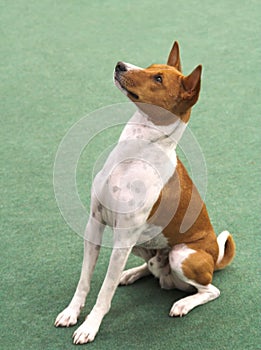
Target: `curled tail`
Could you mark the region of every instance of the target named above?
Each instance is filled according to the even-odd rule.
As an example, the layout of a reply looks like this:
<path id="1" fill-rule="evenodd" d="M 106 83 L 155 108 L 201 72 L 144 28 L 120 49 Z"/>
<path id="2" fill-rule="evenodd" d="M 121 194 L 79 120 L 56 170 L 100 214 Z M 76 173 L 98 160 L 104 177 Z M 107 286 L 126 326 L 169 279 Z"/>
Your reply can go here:
<path id="1" fill-rule="evenodd" d="M 219 253 L 218 258 L 215 265 L 215 270 L 219 270 L 224 268 L 231 263 L 234 257 L 235 253 L 235 243 L 231 234 L 227 231 L 223 231 L 218 235 L 217 240 L 219 248 Z"/>

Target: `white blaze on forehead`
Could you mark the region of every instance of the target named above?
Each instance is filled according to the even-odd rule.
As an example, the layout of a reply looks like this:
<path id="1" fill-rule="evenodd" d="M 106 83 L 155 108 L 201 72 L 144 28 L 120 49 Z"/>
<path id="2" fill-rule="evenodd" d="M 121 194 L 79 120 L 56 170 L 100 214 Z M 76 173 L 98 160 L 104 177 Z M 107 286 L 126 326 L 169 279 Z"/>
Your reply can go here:
<path id="1" fill-rule="evenodd" d="M 142 68 L 131 64 L 129 63 L 121 62 L 124 63 L 125 66 L 127 70 L 142 70 Z"/>

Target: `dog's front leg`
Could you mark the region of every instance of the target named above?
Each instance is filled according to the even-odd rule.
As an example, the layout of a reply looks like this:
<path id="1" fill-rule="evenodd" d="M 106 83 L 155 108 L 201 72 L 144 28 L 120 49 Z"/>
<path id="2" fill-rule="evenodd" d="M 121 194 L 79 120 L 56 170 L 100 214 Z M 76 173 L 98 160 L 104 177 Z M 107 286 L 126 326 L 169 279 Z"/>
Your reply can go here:
<path id="1" fill-rule="evenodd" d="M 92 218 L 89 219 L 86 229 L 84 245 L 84 254 L 82 267 L 80 279 L 77 286 L 75 293 L 71 301 L 67 307 L 58 315 L 55 321 L 55 327 L 67 327 L 75 325 L 79 316 L 81 310 L 84 306 L 86 298 L 90 289 L 90 282 L 99 253 L 102 239 L 102 234 L 104 230 L 104 225 L 97 221 Z"/>
<path id="2" fill-rule="evenodd" d="M 96 303 L 91 312 L 86 318 L 82 325 L 77 329 L 73 335 L 74 340 L 72 341 L 76 344 L 81 344 L 93 341 L 98 331 L 103 318 L 106 315 L 110 308 L 112 299 L 116 289 L 119 283 L 121 274 L 126 264 L 129 255 L 133 247 L 121 248 L 115 248 L 114 246 L 111 256 L 106 276 L 98 296 Z"/>

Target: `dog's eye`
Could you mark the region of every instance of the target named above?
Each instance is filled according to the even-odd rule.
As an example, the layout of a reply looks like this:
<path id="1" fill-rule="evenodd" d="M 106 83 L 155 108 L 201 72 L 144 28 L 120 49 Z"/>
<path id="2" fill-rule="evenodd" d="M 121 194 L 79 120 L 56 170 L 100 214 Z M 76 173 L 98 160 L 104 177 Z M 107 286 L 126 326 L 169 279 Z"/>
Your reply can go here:
<path id="1" fill-rule="evenodd" d="M 159 83 L 162 83 L 163 80 L 161 75 L 155 75 L 154 78 L 155 81 Z"/>

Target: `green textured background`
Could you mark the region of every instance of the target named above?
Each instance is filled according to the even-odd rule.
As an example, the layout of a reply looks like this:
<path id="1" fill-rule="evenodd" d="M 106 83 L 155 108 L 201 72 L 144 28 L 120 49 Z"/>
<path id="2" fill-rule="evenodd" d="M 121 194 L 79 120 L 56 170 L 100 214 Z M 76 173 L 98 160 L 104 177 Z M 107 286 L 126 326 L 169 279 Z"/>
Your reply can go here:
<path id="1" fill-rule="evenodd" d="M 161 291 L 155 278 L 147 278 L 132 286 L 118 289 L 113 301 L 111 311 L 105 318 L 95 342 L 86 346 L 95 349 L 260 349 L 260 101 L 261 91 L 260 56 L 261 52 L 260 1 L 224 0 L 178 1 L 63 1 L 1 0 L 0 4 L 1 40 L 1 218 L 0 347 L 4 350 L 73 349 L 71 335 L 74 329 L 57 329 L 52 326 L 57 313 L 65 307 L 72 295 L 79 277 L 82 258 L 82 240 L 70 230 L 62 218 L 57 207 L 52 186 L 52 175 L 55 156 L 59 143 L 70 127 L 82 117 L 98 108 L 126 100 L 112 84 L 112 72 L 116 61 L 123 60 L 141 66 L 164 62 L 174 39 L 180 42 L 184 73 L 188 73 L 200 62 L 204 68 L 201 98 L 192 115 L 190 126 L 200 144 L 207 162 L 208 180 L 207 204 L 216 232 L 227 228 L 233 233 L 237 244 L 237 256 L 231 266 L 215 275 L 214 282 L 223 292 L 218 300 L 196 309 L 184 318 L 168 318 L 168 312 L 173 302 L 183 294 L 176 291 Z M 92 282 L 92 288 L 84 312 L 90 311 L 102 282 L 111 250 L 103 249 Z M 82 197 L 88 202 L 88 188 L 91 180 L 84 177 L 85 160 L 79 166 L 79 187 Z M 131 256 L 128 266 L 136 265 L 138 260 Z M 117 135 L 112 132 L 110 136 L 114 142 Z"/>

